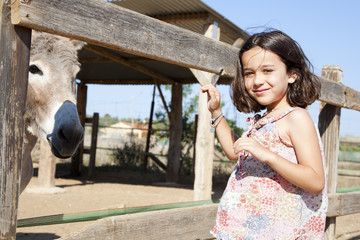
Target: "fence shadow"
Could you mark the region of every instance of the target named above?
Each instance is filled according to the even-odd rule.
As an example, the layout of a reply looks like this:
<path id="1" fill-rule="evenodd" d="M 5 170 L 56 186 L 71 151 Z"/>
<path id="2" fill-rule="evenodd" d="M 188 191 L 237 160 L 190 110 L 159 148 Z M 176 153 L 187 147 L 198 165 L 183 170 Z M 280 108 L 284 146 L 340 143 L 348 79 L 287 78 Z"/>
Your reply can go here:
<path id="1" fill-rule="evenodd" d="M 28 233 L 18 232 L 16 235 L 16 239 L 19 240 L 51 240 L 60 238 L 61 237 L 55 234 L 49 233 Z"/>

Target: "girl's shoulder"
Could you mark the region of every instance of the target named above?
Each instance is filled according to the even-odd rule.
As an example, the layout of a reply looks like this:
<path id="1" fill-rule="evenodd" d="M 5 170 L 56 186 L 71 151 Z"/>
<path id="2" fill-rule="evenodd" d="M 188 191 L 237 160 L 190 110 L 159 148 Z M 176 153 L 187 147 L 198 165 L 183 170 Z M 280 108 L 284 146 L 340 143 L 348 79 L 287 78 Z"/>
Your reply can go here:
<path id="1" fill-rule="evenodd" d="M 288 142 L 292 142 L 292 137 L 297 136 L 304 134 L 309 134 L 308 130 L 313 128 L 314 129 L 315 126 L 313 121 L 310 115 L 306 109 L 301 108 L 297 107 L 277 122 L 277 128 L 279 132 L 280 137 L 284 140 Z M 312 132 L 314 130 L 309 130 Z"/>
<path id="2" fill-rule="evenodd" d="M 297 124 L 295 125 L 300 124 L 304 121 L 312 120 L 310 115 L 306 109 L 298 107 L 296 107 L 294 108 L 289 110 L 281 114 L 274 119 L 276 119 L 283 124 L 291 124 L 289 125 Z"/>
<path id="3" fill-rule="evenodd" d="M 284 120 L 285 120 L 283 124 L 284 124 L 290 137 L 291 138 L 295 136 L 302 136 L 302 137 L 310 134 L 315 136 L 316 134 L 316 128 L 315 124 L 307 110 L 302 108 L 297 108 L 289 114 L 288 115 Z"/>
<path id="4" fill-rule="evenodd" d="M 298 126 L 304 124 L 313 123 L 313 121 L 310 115 L 306 109 L 298 107 L 297 107 L 292 111 L 291 111 L 285 119 L 291 124 L 296 124 L 296 126 Z"/>

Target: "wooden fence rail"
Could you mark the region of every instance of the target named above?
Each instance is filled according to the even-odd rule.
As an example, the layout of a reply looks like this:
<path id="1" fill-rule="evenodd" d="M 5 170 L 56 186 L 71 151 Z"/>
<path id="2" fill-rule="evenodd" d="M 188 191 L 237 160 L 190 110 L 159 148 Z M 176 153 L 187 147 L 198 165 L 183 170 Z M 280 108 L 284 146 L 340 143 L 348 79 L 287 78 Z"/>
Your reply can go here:
<path id="1" fill-rule="evenodd" d="M 78 233 L 67 236 L 61 239 L 81 240 L 92 239 L 96 240 L 111 239 L 213 239 L 209 232 L 214 225 L 214 220 L 217 212 L 218 204 L 210 204 L 199 206 L 157 211 L 153 212 L 139 213 L 129 215 L 115 216 L 98 220 L 88 226 Z M 360 210 L 360 192 L 355 193 L 333 194 L 329 195 L 329 204 L 328 217 L 335 217 L 350 214 L 354 212 L 354 206 Z"/>
<path id="2" fill-rule="evenodd" d="M 238 48 L 170 24 L 149 17 L 101 0 L 95 0 L 87 1 L 85 5 L 82 0 L 74 0 L 70 3 L 66 1 L 38 0 L 27 1 L 15 0 L 12 7 L 12 22 L 22 26 L 81 40 L 96 45 L 137 55 L 196 69 L 227 76 L 234 77 L 236 72 L 236 61 L 238 54 Z M 336 82 L 331 81 L 327 78 L 321 77 L 322 90 L 320 100 L 335 106 L 352 109 L 360 111 L 360 92 Z M 119 29 L 117 32 L 112 29 Z M 146 28 L 146 34 L 143 33 Z"/>

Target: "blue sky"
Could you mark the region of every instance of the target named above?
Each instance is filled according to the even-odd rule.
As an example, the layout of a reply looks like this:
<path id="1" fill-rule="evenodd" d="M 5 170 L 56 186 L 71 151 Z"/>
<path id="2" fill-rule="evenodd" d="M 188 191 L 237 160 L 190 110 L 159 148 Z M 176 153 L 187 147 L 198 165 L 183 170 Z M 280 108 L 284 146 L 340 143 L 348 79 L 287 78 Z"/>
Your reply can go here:
<path id="1" fill-rule="evenodd" d="M 305 0 L 299 1 L 277 0 L 270 1 L 266 0 L 249 1 L 233 0 L 202 0 L 207 4 L 226 18 L 250 34 L 258 32 L 268 28 L 275 28 L 285 32 L 298 42 L 313 65 L 316 74 L 320 76 L 322 65 L 339 65 L 343 70 L 343 84 L 360 91 L 360 77 L 357 73 L 360 60 L 360 0 L 350 0 L 338 1 L 332 0 Z M 101 117 L 106 113 L 121 118 L 127 117 L 144 118 L 149 117 L 151 99 L 153 86 L 96 86 L 90 85 L 88 89 L 88 98 L 87 113 L 99 112 Z M 340 135 L 345 136 L 360 136 L 359 122 L 360 118 L 360 112 L 342 109 Z M 239 126 L 245 128 L 245 115 L 237 113 L 230 102 L 228 86 L 221 86 L 220 88 L 225 106 L 224 112 L 231 118 L 237 121 Z M 309 112 L 317 123 L 318 102 L 309 107 Z M 198 87 L 194 86 L 194 93 L 197 94 Z M 161 102 L 156 101 L 157 107 Z"/>

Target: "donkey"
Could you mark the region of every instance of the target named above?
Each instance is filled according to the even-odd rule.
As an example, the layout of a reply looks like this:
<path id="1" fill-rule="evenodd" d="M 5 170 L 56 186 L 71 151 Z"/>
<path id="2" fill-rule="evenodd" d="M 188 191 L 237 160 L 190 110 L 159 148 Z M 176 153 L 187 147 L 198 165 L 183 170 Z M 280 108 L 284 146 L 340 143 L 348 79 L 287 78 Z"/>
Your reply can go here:
<path id="1" fill-rule="evenodd" d="M 83 139 L 84 135 L 84 130 L 80 122 L 76 106 L 75 87 L 76 85 L 75 78 L 80 69 L 80 63 L 78 62 L 77 53 L 83 47 L 84 43 L 79 41 L 66 38 L 42 32 L 32 31 L 28 84 L 28 92 L 24 119 L 25 121 L 25 127 L 20 188 L 21 192 L 25 189 L 33 175 L 33 165 L 31 157 L 31 152 L 35 145 L 38 138 L 47 140 L 50 145 L 52 153 L 59 158 L 67 158 L 72 156 Z"/>

